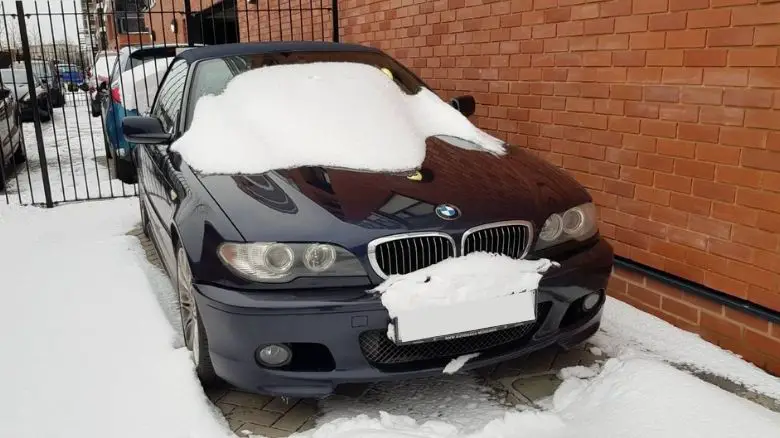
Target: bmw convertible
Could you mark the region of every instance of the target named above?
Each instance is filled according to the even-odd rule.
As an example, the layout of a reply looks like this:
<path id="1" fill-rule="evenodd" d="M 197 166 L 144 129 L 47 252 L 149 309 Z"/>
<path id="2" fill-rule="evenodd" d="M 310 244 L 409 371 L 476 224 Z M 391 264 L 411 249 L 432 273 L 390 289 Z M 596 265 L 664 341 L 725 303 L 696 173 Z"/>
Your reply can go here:
<path id="1" fill-rule="evenodd" d="M 426 136 L 417 164 L 407 170 L 402 158 L 405 145 L 430 124 L 466 126 L 477 105 L 472 96 L 461 96 L 437 106 L 435 95 L 419 77 L 382 51 L 358 45 L 292 42 L 233 44 L 196 48 L 180 53 L 169 66 L 147 117 L 125 117 L 122 130 L 128 141 L 142 146 L 134 148 L 143 230 L 152 239 L 178 294 L 183 337 L 203 386 L 222 380 L 246 390 L 273 395 L 320 398 L 331 394 L 339 384 L 438 376 L 452 359 L 480 353 L 463 366 L 464 370 L 492 366 L 552 346 L 567 348 L 583 343 L 598 330 L 613 259 L 612 247 L 598 234 L 596 210 L 587 191 L 566 173 L 521 148 L 507 145 L 504 154 L 460 140 L 457 135 Z M 493 254 L 519 261 L 551 260 L 556 265 L 544 274 L 532 294 L 531 309 L 511 324 L 490 324 L 492 310 L 481 310 L 480 319 L 487 321 L 481 329 L 404 343 L 388 332 L 393 321 L 376 290 L 384 282 L 476 253 Z M 381 156 L 374 166 L 357 166 L 338 148 L 348 140 L 333 141 L 336 132 L 346 132 L 356 154 Z M 413 105 L 423 94 L 439 118 L 423 116 Z M 237 104 L 209 113 L 207 107 L 232 92 Z M 324 101 L 320 98 L 343 83 L 357 88 Z M 398 99 L 391 105 L 367 98 L 375 82 L 385 99 Z M 192 154 L 180 144 L 197 142 L 204 155 Z M 351 71 L 366 77 L 366 81 L 344 80 Z M 295 150 L 300 156 L 284 162 L 285 153 Z M 378 128 L 396 122 L 389 135 Z M 512 308 L 495 310 L 496 315 L 512 314 Z M 247 162 L 262 161 L 266 167 L 251 167 Z M 410 134 L 397 127 L 416 126 Z M 248 136 L 244 149 L 234 146 Z M 430 326 L 444 324 L 431 317 Z M 273 142 L 273 150 L 260 147 Z"/>

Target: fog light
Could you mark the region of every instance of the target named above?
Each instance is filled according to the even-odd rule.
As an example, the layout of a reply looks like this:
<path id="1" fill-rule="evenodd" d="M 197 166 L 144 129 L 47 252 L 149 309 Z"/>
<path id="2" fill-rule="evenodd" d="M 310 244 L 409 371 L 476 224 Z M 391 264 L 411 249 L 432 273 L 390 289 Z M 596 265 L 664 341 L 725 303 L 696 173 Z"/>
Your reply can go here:
<path id="1" fill-rule="evenodd" d="M 583 299 L 582 307 L 584 311 L 588 311 L 592 309 L 597 305 L 600 300 L 600 293 L 591 293 Z"/>
<path id="2" fill-rule="evenodd" d="M 287 346 L 279 344 L 272 344 L 259 349 L 256 354 L 256 358 L 261 365 L 269 367 L 280 367 L 289 363 L 292 356 L 292 352 Z"/>

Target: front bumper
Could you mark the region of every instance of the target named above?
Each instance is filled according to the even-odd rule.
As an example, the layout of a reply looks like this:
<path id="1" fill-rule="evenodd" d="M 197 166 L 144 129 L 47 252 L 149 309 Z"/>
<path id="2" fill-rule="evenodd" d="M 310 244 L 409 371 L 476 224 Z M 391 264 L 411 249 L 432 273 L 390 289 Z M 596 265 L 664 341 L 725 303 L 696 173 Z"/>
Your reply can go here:
<path id="1" fill-rule="evenodd" d="M 206 330 L 211 358 L 216 372 L 221 378 L 241 389 L 273 395 L 316 398 L 330 395 L 338 384 L 414 378 L 439 375 L 451 357 L 443 357 L 422 361 L 391 365 L 369 361 L 361 343 L 361 334 L 386 330 L 389 320 L 388 313 L 377 299 L 361 291 L 349 290 L 330 292 L 317 298 L 293 298 L 290 293 L 242 292 L 205 285 L 196 285 L 196 301 Z M 612 268 L 613 252 L 607 241 L 599 240 L 587 249 L 560 261 L 561 267 L 549 272 L 541 282 L 537 295 L 537 303 L 541 311 L 538 319 L 522 337 L 497 347 L 481 351 L 481 355 L 464 365 L 463 370 L 479 368 L 519 357 L 555 344 L 566 347 L 581 343 L 598 330 L 607 282 Z M 262 367 L 256 362 L 254 354 L 258 347 L 282 342 L 293 347 L 294 355 L 302 353 L 305 359 L 293 362 L 285 369 L 271 369 Z M 579 312 L 579 300 L 592 292 L 602 292 L 602 298 L 596 307 L 588 312 Z"/>

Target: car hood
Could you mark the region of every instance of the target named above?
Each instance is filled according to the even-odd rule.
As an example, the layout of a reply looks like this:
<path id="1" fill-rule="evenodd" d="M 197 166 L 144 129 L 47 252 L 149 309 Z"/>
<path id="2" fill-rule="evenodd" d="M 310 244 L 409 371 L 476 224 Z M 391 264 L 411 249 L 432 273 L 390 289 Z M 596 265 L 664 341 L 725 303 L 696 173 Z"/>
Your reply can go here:
<path id="1" fill-rule="evenodd" d="M 351 249 L 365 245 L 367 241 L 390 234 L 424 231 L 444 231 L 456 235 L 471 227 L 487 223 L 511 220 L 526 220 L 532 222 L 537 231 L 550 214 L 590 201 L 590 196 L 576 181 L 562 171 L 521 148 L 510 146 L 507 155 L 499 156 L 481 151 L 466 150 L 438 141 L 430 141 L 425 160 L 419 171 L 400 174 L 377 173 L 319 167 L 305 167 L 274 171 L 258 175 L 201 175 L 197 177 L 247 241 L 282 241 L 291 242 L 324 241 L 338 244 Z M 455 220 L 444 220 L 435 215 L 435 206 L 445 203 L 456 206 L 462 214 Z"/>

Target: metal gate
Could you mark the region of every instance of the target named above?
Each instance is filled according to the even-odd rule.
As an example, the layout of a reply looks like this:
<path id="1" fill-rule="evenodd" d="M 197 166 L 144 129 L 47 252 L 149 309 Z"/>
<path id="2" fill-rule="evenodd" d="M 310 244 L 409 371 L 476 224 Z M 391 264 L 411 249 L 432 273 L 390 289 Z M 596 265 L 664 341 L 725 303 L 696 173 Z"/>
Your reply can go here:
<path id="1" fill-rule="evenodd" d="M 41 204 L 48 207 L 64 202 L 136 196 L 138 187 L 116 180 L 112 146 L 123 140 L 120 133 L 122 116 L 144 113 L 153 99 L 159 75 L 125 86 L 123 73 L 134 71 L 136 61 L 163 70 L 170 58 L 154 48 L 262 41 L 339 40 L 337 0 L 128 0 L 58 0 L 60 1 L 0 3 L 0 167 L 0 198 L 9 204 Z M 131 92 L 133 99 L 121 99 Z"/>

